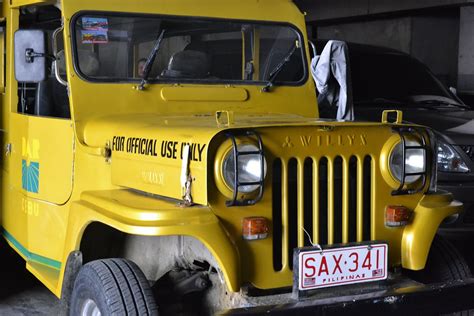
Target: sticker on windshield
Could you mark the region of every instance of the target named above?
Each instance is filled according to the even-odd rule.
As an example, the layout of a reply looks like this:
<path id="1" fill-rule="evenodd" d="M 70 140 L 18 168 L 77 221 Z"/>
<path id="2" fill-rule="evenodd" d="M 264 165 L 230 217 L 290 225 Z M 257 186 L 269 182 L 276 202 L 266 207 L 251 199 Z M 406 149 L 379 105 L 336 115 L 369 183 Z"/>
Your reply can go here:
<path id="1" fill-rule="evenodd" d="M 81 31 L 82 35 L 82 43 L 85 44 L 93 44 L 108 43 L 108 36 L 107 31 L 99 30 L 83 30 Z"/>
<path id="2" fill-rule="evenodd" d="M 82 20 L 82 28 L 81 32 L 82 38 L 82 44 L 99 44 L 108 43 L 108 31 L 109 27 L 107 18 L 83 17 Z"/>
<path id="3" fill-rule="evenodd" d="M 83 30 L 96 31 L 102 30 L 103 31 L 107 31 L 108 29 L 108 19 L 106 18 L 86 17 L 82 17 L 82 28 Z"/>

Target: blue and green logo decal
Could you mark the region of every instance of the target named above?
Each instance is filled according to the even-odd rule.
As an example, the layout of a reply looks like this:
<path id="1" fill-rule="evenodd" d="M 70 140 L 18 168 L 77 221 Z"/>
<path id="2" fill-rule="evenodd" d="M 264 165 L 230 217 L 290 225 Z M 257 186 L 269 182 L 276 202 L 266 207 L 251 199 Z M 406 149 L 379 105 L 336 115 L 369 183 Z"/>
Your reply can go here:
<path id="1" fill-rule="evenodd" d="M 39 153 L 40 147 L 39 140 L 35 139 L 27 139 L 23 137 L 22 140 L 22 188 L 28 192 L 39 193 L 40 162 L 39 164 L 40 157 Z"/>
<path id="2" fill-rule="evenodd" d="M 39 192 L 39 163 L 37 162 L 30 162 L 28 165 L 27 162 L 24 158 L 22 161 L 22 188 L 28 192 L 37 193 Z"/>

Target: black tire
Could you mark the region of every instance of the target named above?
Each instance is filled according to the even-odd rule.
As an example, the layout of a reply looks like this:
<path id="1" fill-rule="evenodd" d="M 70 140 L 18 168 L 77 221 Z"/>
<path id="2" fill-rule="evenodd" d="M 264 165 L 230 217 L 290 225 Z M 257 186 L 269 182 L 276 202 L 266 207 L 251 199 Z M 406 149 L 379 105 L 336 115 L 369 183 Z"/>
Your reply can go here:
<path id="1" fill-rule="evenodd" d="M 413 278 L 418 281 L 427 284 L 446 282 L 457 280 L 463 280 L 472 276 L 468 265 L 463 257 L 454 246 L 447 240 L 441 236 L 436 235 L 432 243 L 426 266 L 423 270 L 410 273 Z"/>
<path id="2" fill-rule="evenodd" d="M 90 262 L 82 267 L 75 281 L 71 300 L 70 311 L 71 316 L 83 315 L 92 314 L 93 310 L 99 310 L 102 316 L 111 315 L 143 315 L 147 316 L 158 315 L 158 310 L 150 287 L 143 273 L 135 263 L 124 259 L 103 259 Z"/>

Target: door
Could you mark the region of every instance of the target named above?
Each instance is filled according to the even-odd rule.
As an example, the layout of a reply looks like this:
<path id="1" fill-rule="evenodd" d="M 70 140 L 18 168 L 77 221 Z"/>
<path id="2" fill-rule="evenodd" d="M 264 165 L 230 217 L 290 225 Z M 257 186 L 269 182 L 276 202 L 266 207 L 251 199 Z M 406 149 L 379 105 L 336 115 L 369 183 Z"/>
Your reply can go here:
<path id="1" fill-rule="evenodd" d="M 14 75 L 12 52 L 7 57 L 8 68 L 7 73 L 11 85 L 4 100 L 8 100 L 7 143 L 9 149 L 6 158 L 8 166 L 3 192 L 5 198 L 2 217 L 3 234 L 10 243 L 29 263 L 39 263 L 60 270 L 68 213 L 68 203 L 73 189 L 74 145 L 74 132 L 69 110 L 69 100 L 67 90 L 55 77 L 51 59 L 46 58 L 46 80 L 36 83 L 16 82 Z M 12 14 L 12 28 L 16 29 L 15 22 L 23 28 L 40 30 L 44 32 L 48 44 L 45 53 L 52 54 L 52 37 L 54 30 L 61 26 L 61 12 L 55 6 L 42 6 L 33 11 L 26 10 Z M 13 35 L 9 42 L 14 48 Z M 35 14 L 33 18 L 28 14 Z"/>

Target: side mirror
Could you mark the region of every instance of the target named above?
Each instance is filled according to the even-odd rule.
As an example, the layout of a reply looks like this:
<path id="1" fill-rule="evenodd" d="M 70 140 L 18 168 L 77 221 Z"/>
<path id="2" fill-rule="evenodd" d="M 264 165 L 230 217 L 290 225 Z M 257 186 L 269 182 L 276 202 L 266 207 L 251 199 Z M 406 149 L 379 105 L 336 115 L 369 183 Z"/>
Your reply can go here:
<path id="1" fill-rule="evenodd" d="M 457 89 L 453 87 L 449 87 L 450 92 L 456 96 L 457 96 Z"/>
<path id="2" fill-rule="evenodd" d="M 14 35 L 15 55 L 15 77 L 18 82 L 22 82 L 35 83 L 43 81 L 46 79 L 46 54 L 45 35 L 43 31 L 39 30 L 17 30 Z"/>

